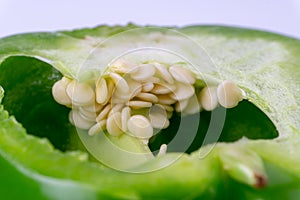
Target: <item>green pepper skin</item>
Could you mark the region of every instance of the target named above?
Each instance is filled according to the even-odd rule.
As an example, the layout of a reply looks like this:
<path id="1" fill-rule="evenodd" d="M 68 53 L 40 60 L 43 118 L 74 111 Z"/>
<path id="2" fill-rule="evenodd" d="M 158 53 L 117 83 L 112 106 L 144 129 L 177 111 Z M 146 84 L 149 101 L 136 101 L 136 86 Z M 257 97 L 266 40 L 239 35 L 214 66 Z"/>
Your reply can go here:
<path id="1" fill-rule="evenodd" d="M 270 118 L 278 130 L 280 136 L 272 140 L 257 140 L 245 139 L 231 143 L 218 143 L 205 158 L 199 158 L 202 148 L 190 155 L 184 154 L 169 153 L 150 162 L 145 166 L 163 166 L 168 160 L 179 156 L 175 163 L 158 171 L 140 174 L 134 174 L 116 171 L 99 164 L 86 161 L 86 154 L 79 151 L 63 152 L 56 150 L 48 140 L 27 134 L 23 126 L 1 106 L 0 114 L 0 194 L 2 199 L 186 199 L 297 199 L 300 195 L 300 154 L 300 120 L 300 113 L 299 109 L 300 99 L 300 41 L 293 38 L 260 31 L 228 27 L 206 26 L 194 26 L 174 29 L 185 34 L 203 47 L 216 65 L 218 71 L 222 77 L 213 72 L 209 73 L 217 79 L 228 79 L 234 81 L 246 91 L 246 98 L 252 102 Z M 125 27 L 115 27 L 101 26 L 96 28 L 52 33 L 36 33 L 11 36 L 0 40 L 0 73 L 5 71 L 10 58 L 14 59 L 17 64 L 18 59 L 29 60 L 25 62 L 42 62 L 41 66 L 47 65 L 52 66 L 63 74 L 72 77 L 76 77 L 78 69 L 86 61 L 89 54 L 94 47 L 88 40 L 86 36 L 102 40 L 111 36 L 137 27 L 132 24 Z M 267 185 L 253 184 L 251 175 L 244 173 L 243 169 L 268 177 Z M 11 80 L 0 75 L 0 84 L 6 90 L 5 86 Z M 5 107 L 5 95 L 10 92 L 0 90 L 0 97 Z M 50 78 L 57 72 L 49 70 L 45 76 Z M 40 85 L 48 88 L 51 84 L 51 80 Z M 248 163 L 244 155 L 248 155 L 254 162 Z M 243 152 L 236 157 L 231 152 Z M 228 150 L 228 154 L 223 153 Z"/>

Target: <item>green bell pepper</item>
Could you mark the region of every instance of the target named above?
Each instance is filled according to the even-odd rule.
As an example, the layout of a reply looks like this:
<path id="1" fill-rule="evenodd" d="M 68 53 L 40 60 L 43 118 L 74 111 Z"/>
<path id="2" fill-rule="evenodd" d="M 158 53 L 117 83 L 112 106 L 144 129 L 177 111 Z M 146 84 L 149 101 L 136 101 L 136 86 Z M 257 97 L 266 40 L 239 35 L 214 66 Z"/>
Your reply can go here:
<path id="1" fill-rule="evenodd" d="M 117 27 L 100 26 L 95 28 L 51 33 L 35 33 L 16 35 L 0 39 L 0 171 L 0 194 L 3 199 L 223 199 L 296 199 L 300 196 L 300 112 L 299 108 L 300 100 L 300 40 L 271 33 L 232 27 L 196 26 L 182 28 L 164 29 L 149 27 L 144 30 L 131 24 L 125 27 Z M 247 102 L 241 102 L 241 109 L 228 109 L 220 143 L 208 143 L 197 150 L 191 146 L 187 153 L 171 152 L 156 158 L 136 168 L 148 169 L 152 172 L 140 173 L 131 173 L 114 170 L 90 158 L 74 128 L 68 121 L 68 109 L 56 103 L 51 95 L 51 87 L 62 75 L 81 80 L 92 80 L 102 71 L 111 58 L 140 44 L 147 46 L 151 40 L 156 41 L 157 47 L 169 47 L 196 63 L 200 62 L 205 66 L 199 68 L 211 81 L 232 80 L 244 90 Z M 109 39 L 119 36 L 127 36 L 120 40 Z M 172 46 L 178 41 L 180 49 Z M 159 35 L 151 35 L 154 30 Z M 213 63 L 213 68 L 205 68 L 209 66 Z M 177 39 L 178 34 L 184 39 Z M 152 171 L 153 167 L 161 169 Z"/>

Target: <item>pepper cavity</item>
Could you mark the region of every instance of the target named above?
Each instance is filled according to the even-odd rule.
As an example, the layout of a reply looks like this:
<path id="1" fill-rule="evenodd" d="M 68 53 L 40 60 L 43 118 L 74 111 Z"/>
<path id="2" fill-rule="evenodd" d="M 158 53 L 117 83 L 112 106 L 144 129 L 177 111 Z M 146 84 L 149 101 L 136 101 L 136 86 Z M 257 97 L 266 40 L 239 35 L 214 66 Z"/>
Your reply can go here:
<path id="1" fill-rule="evenodd" d="M 209 111 L 213 110 L 220 105 L 226 108 L 231 108 L 236 106 L 243 98 L 243 92 L 235 83 L 226 80 L 216 85 L 207 85 L 199 89 L 195 84 L 197 80 L 196 75 L 182 64 L 165 64 L 154 62 L 136 64 L 120 61 L 114 64 L 100 77 L 93 84 L 87 83 L 83 83 L 64 77 L 53 85 L 52 91 L 55 101 L 72 109 L 69 115 L 70 122 L 78 128 L 87 130 L 89 135 L 94 135 L 105 131 L 114 136 L 119 136 L 122 134 L 128 134 L 138 138 L 147 144 L 149 139 L 160 130 L 167 128 L 170 124 L 169 120 L 172 116 L 173 112 L 178 112 L 185 115 L 198 113 L 203 109 Z M 166 151 L 166 146 L 164 145 L 160 154 Z"/>

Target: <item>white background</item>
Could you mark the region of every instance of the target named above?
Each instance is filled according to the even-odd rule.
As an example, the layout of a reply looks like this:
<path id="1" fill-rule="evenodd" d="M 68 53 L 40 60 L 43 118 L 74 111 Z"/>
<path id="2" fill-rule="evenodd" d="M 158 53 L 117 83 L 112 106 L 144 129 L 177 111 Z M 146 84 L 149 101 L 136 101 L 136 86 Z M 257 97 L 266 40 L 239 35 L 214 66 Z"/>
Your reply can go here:
<path id="1" fill-rule="evenodd" d="M 231 25 L 262 29 L 285 34 L 300 38 L 300 0 L 122 0 L 118 1 L 114 0 L 53 0 L 0 0 L 0 37 L 18 33 L 38 31 L 50 31 L 72 29 L 86 27 L 93 27 L 100 24 L 117 25 L 125 25 L 130 22 L 140 25 L 154 25 L 181 26 L 197 24 L 220 24 Z"/>

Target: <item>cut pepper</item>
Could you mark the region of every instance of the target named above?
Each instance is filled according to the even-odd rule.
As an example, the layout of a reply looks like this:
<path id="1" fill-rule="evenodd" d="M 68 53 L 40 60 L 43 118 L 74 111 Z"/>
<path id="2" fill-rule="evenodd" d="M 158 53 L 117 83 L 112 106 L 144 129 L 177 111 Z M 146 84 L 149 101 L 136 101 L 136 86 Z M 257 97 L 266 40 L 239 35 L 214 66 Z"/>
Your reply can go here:
<path id="1" fill-rule="evenodd" d="M 11 36 L 0 40 L 0 84 L 2 88 L 0 94 L 2 104 L 0 112 L 0 139 L 1 195 L 7 199 L 25 198 L 48 199 L 222 199 L 283 199 L 296 199 L 300 194 L 300 158 L 298 153 L 300 144 L 300 112 L 298 108 L 300 103 L 299 89 L 300 85 L 300 40 L 261 31 L 227 27 L 199 26 L 171 29 L 149 28 L 142 29 L 133 25 L 122 27 L 112 27 L 102 26 L 92 29 L 86 29 L 53 33 L 35 33 Z M 169 48 L 198 66 L 208 81 L 215 82 L 230 79 L 245 91 L 245 98 L 262 111 L 265 117 L 271 120 L 274 125 L 265 130 L 256 129 L 246 123 L 232 123 L 225 127 L 233 138 L 240 132 L 248 136 L 236 141 L 207 144 L 190 154 L 170 152 L 135 167 L 135 170 L 150 171 L 146 173 L 131 173 L 114 170 L 91 159 L 79 139 L 75 129 L 68 121 L 68 109 L 55 103 L 51 95 L 51 88 L 55 82 L 64 76 L 81 81 L 95 80 L 104 70 L 114 56 L 142 47 L 150 49 Z M 263 132 L 275 133 L 277 129 L 278 137 L 266 140 L 250 136 Z M 150 55 L 162 62 L 173 60 L 174 56 L 169 57 L 164 54 Z M 138 52 L 136 56 L 143 58 Z M 191 66 L 190 70 L 197 73 Z"/>

